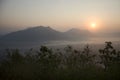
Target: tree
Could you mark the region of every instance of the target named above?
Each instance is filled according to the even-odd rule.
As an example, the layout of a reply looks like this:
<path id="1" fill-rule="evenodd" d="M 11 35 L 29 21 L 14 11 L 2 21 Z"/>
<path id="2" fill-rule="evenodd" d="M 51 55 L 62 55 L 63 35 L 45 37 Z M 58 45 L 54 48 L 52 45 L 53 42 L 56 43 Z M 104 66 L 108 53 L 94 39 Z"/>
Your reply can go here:
<path id="1" fill-rule="evenodd" d="M 117 52 L 112 45 L 112 42 L 105 42 L 105 44 L 106 44 L 104 49 L 101 49 L 99 50 L 100 54 L 101 62 L 100 63 L 104 65 L 105 68 L 104 69 L 106 72 L 110 66 L 116 64 L 116 63 L 119 64 L 120 62 L 120 52 L 119 51 Z"/>

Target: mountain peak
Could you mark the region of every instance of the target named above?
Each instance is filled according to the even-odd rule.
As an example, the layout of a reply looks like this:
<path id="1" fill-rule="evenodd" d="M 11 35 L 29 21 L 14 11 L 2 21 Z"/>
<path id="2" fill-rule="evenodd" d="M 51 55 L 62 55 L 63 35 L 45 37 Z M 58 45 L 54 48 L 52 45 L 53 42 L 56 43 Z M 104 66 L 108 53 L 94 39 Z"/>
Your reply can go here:
<path id="1" fill-rule="evenodd" d="M 33 29 L 31 30 L 40 29 L 53 29 L 51 27 L 47 26 L 48 27 L 44 26 L 35 26 L 37 27 L 32 27 L 28 28 L 28 30 Z"/>
<path id="2" fill-rule="evenodd" d="M 82 30 L 77 28 L 73 28 L 69 30 L 68 29 L 67 33 L 88 33 L 90 31 L 86 30 Z"/>
<path id="3" fill-rule="evenodd" d="M 73 28 L 67 31 L 68 32 L 79 32 L 80 30 L 81 29 Z"/>

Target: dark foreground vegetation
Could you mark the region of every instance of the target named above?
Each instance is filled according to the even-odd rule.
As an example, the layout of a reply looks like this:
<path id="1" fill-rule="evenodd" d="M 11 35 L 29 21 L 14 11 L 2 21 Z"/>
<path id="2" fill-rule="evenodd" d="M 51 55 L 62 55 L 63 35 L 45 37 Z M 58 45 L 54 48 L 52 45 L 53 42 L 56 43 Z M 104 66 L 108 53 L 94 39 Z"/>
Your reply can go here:
<path id="1" fill-rule="evenodd" d="M 0 80 L 120 80 L 120 51 L 117 50 L 113 47 L 111 42 L 106 42 L 104 48 L 99 50 L 99 54 L 92 53 L 92 50 L 89 48 L 88 44 L 83 50 L 80 50 L 74 49 L 70 46 L 65 47 L 63 50 L 58 49 L 54 50 L 46 47 L 47 46 L 41 46 L 41 48 L 37 51 L 33 51 L 35 50 L 31 49 L 23 54 L 17 49 L 7 49 L 6 52 L 7 54 L 5 59 L 0 62 Z"/>

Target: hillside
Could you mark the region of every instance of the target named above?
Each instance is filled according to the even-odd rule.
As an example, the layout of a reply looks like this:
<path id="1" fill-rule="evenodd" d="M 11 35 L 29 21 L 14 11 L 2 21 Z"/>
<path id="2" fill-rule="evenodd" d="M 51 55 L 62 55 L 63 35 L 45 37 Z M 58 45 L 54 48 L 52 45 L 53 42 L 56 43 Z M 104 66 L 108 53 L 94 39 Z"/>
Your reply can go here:
<path id="1" fill-rule="evenodd" d="M 76 29 L 72 29 L 65 32 L 60 32 L 53 29 L 49 27 L 39 26 L 38 27 L 34 27 L 23 30 L 18 31 L 10 33 L 1 37 L 0 40 L 0 41 L 4 41 L 5 43 L 5 41 L 9 42 L 13 41 L 12 42 L 16 41 L 14 42 L 30 42 L 43 41 L 47 41 L 62 40 L 75 40 L 80 39 L 80 40 L 88 37 L 88 35 L 89 37 L 91 33 L 89 31 Z"/>

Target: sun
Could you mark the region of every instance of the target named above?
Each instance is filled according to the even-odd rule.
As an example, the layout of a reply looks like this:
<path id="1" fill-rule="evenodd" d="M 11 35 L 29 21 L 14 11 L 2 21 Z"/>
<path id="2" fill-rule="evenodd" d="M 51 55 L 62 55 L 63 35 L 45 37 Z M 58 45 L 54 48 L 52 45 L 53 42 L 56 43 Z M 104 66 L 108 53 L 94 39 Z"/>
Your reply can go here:
<path id="1" fill-rule="evenodd" d="M 96 23 L 91 23 L 91 28 L 96 28 Z"/>
<path id="2" fill-rule="evenodd" d="M 92 22 L 88 25 L 88 29 L 93 32 L 96 32 L 98 29 L 98 24 L 96 22 Z"/>

